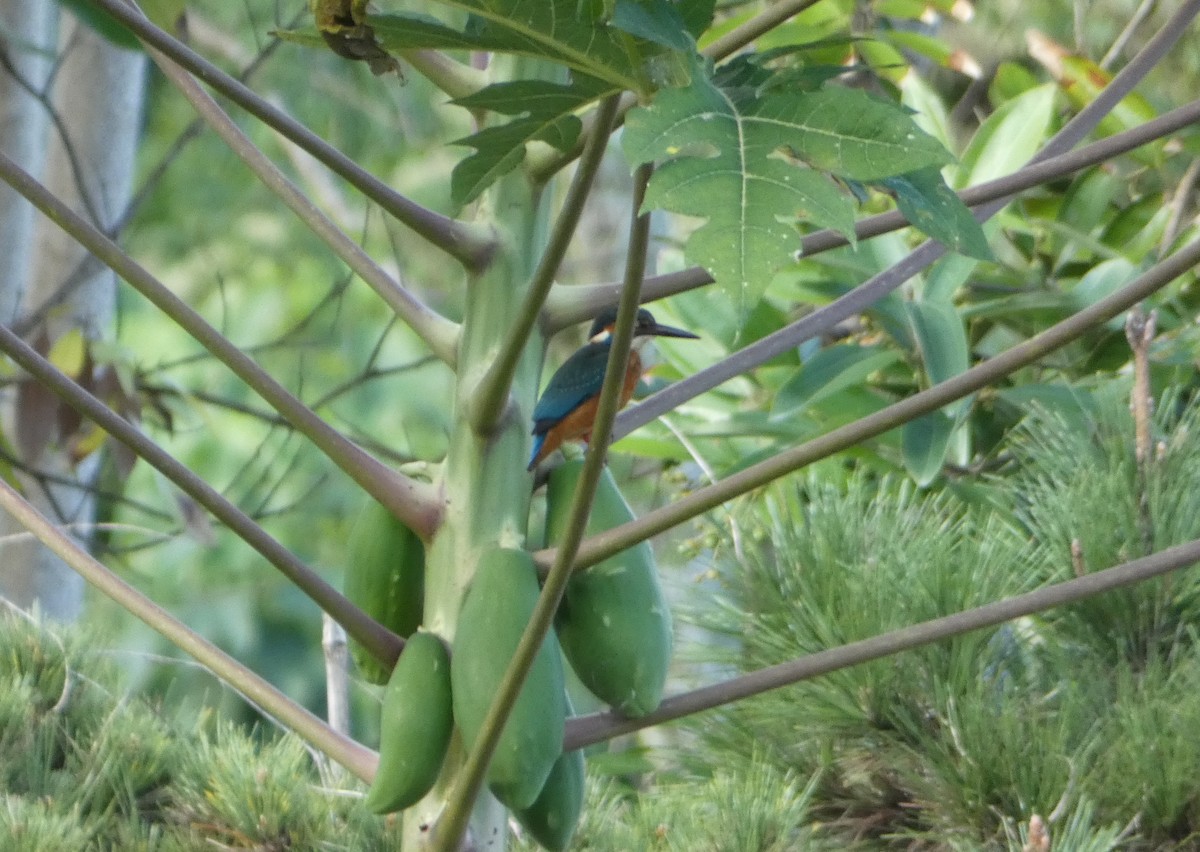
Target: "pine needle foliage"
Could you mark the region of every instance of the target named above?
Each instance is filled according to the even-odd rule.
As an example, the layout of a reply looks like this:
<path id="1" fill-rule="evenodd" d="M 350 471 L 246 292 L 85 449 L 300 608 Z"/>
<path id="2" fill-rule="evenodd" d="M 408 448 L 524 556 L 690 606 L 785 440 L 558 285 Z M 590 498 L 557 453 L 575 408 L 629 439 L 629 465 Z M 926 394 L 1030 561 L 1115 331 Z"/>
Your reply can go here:
<path id="1" fill-rule="evenodd" d="M 221 848 L 267 850 L 371 850 L 395 847 L 399 837 L 396 825 L 368 814 L 360 803 L 362 788 L 341 790 L 322 782 L 303 744 L 293 736 L 248 735 L 225 723 L 198 724 L 193 730 L 181 729 L 139 698 L 121 697 L 120 680 L 112 663 L 94 650 L 104 644 L 76 629 L 54 628 L 11 613 L 0 616 L 0 850 L 31 852 L 104 852 L 115 849 L 151 852 Z"/>
<path id="2" fill-rule="evenodd" d="M 1054 850 L 1192 849 L 1200 837 L 1200 801 L 1194 781 L 1200 753 L 1194 733 L 1200 723 L 1200 657 L 1195 639 L 1200 609 L 1200 572 L 1193 568 L 1150 583 L 777 690 L 694 720 L 692 726 L 704 748 L 690 749 L 682 764 L 696 774 L 728 772 L 755 753 L 780 771 L 817 779 L 808 809 L 825 836 L 853 849 L 1024 849 L 1033 815 L 1046 820 Z M 698 603 L 692 618 L 715 636 L 703 652 L 736 674 L 981 604 L 1200 537 L 1200 411 L 1171 397 L 1161 400 L 1154 423 L 1156 450 L 1144 464 L 1135 460 L 1132 419 L 1118 381 L 1080 424 L 1040 410 L 1031 413 L 1012 439 L 1013 466 L 985 483 L 988 499 L 963 501 L 955 490 L 921 492 L 907 482 L 856 473 L 834 484 L 826 476 L 768 490 L 757 526 L 742 538 L 757 543 L 744 560 L 720 566 L 717 600 Z"/>
<path id="3" fill-rule="evenodd" d="M 1013 526 L 955 503 L 949 494 L 926 496 L 904 481 L 855 475 L 843 487 L 810 477 L 801 488 L 776 488 L 766 496 L 765 546 L 744 565 L 730 567 L 723 575 L 725 594 L 703 620 L 704 626 L 741 641 L 726 662 L 736 669 L 753 669 L 975 605 L 1027 589 L 1029 573 L 1020 566 L 1020 541 Z M 775 760 L 805 776 L 820 772 L 819 813 L 825 820 L 861 824 L 878 821 L 892 829 L 909 824 L 908 794 L 897 775 L 909 762 L 908 751 L 926 740 L 942 723 L 936 711 L 946 695 L 960 694 L 977 680 L 982 662 L 994 655 L 985 632 L 883 661 L 845 670 L 746 702 L 727 712 L 721 724 L 703 730 L 719 751 L 743 752 L 761 741 Z M 788 718 L 786 727 L 771 723 Z"/>
<path id="4" fill-rule="evenodd" d="M 839 849 L 822 838 L 819 827 L 812 825 L 809 806 L 815 783 L 802 784 L 793 773 L 778 770 L 767 761 L 755 757 L 735 770 L 661 783 L 646 795 L 632 795 L 611 782 L 593 781 L 572 849 L 581 852 L 628 852 L 632 850 L 671 852 L 788 852 L 799 849 L 818 851 Z M 515 848 L 532 850 L 540 847 L 522 840 Z"/>
<path id="5" fill-rule="evenodd" d="M 1200 536 L 1200 410 L 1168 396 L 1160 402 L 1154 423 L 1155 443 L 1152 456 L 1140 473 L 1133 452 L 1133 422 L 1122 393 L 1103 395 L 1086 429 L 1070 428 L 1067 422 L 1045 413 L 1013 433 L 1012 448 L 1020 470 L 1008 489 L 1019 517 L 1033 543 L 1039 582 L 1069 579 L 1075 571 L 1097 571 Z M 1200 571 L 1188 570 L 1061 609 L 1045 617 L 1066 643 L 1088 646 L 1113 661 L 1125 660 L 1148 662 L 1155 657 L 1171 654 L 1181 643 L 1192 645 L 1188 633 L 1200 618 Z M 1118 382 L 1111 391 L 1127 390 Z M 1072 542 L 1076 542 L 1077 556 L 1072 556 Z"/>

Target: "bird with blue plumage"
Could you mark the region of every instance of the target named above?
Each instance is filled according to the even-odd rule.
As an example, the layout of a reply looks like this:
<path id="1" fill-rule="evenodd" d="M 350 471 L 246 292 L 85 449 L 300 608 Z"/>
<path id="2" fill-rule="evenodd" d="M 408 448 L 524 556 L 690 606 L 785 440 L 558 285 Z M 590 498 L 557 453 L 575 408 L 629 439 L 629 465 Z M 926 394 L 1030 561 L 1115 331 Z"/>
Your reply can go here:
<path id="1" fill-rule="evenodd" d="M 616 321 L 617 310 L 614 306 L 601 312 L 592 324 L 588 342 L 568 358 L 553 375 L 538 401 L 533 412 L 533 447 L 528 469 L 532 469 L 567 441 L 579 439 L 588 442 L 597 412 L 600 392 L 604 382 L 612 341 L 612 331 Z M 697 339 L 697 335 L 684 330 L 659 324 L 648 310 L 639 308 L 633 331 L 633 343 L 627 364 L 619 402 L 622 408 L 630 399 L 644 370 L 639 348 L 652 337 L 667 337 Z"/>

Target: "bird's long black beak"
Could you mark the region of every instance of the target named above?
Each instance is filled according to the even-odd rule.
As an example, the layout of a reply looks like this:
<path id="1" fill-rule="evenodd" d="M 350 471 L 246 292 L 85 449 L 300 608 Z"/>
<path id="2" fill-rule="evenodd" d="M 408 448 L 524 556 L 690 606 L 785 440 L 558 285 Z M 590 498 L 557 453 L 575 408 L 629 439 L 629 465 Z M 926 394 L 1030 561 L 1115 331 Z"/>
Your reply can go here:
<path id="1" fill-rule="evenodd" d="M 656 323 L 651 329 L 648 329 L 643 333 L 655 336 L 694 339 L 699 339 L 699 336 L 688 331 Z"/>

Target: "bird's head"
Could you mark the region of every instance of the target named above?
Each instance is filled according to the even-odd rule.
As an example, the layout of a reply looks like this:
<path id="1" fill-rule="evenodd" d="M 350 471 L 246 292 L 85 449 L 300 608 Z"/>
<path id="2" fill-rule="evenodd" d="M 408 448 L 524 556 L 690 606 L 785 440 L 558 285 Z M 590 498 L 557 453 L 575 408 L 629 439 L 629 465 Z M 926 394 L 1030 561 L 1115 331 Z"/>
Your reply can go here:
<path id="1" fill-rule="evenodd" d="M 633 334 L 635 343 L 640 338 L 644 339 L 653 336 L 698 339 L 698 335 L 685 330 L 659 324 L 647 309 L 639 309 L 635 320 Z M 604 342 L 610 340 L 617 316 L 617 307 L 604 309 L 596 318 L 589 333 L 589 340 L 593 342 Z"/>

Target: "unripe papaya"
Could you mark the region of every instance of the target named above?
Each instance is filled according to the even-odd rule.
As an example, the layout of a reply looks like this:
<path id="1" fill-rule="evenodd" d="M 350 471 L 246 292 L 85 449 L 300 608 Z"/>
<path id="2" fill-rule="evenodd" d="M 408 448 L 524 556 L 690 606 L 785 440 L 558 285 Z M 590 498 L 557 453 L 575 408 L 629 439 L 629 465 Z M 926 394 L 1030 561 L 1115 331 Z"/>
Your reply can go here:
<path id="1" fill-rule="evenodd" d="M 640 717 L 656 709 L 661 701 L 672 650 L 671 614 L 661 588 L 651 548 L 645 541 L 587 569 L 572 574 L 556 617 L 556 628 L 563 651 L 582 683 L 596 696 L 627 716 Z M 565 529 L 573 497 L 583 466 L 582 459 L 563 464 L 550 473 L 547 495 L 547 544 L 556 545 Z M 595 534 L 635 519 L 607 468 L 602 471 L 586 533 Z"/>
<path id="2" fill-rule="evenodd" d="M 384 814 L 407 808 L 417 803 L 432 787 L 440 773 L 449 743 L 453 726 L 449 655 L 441 639 L 432 633 L 418 632 L 409 637 L 389 680 L 382 704 L 379 762 L 375 777 L 366 797 L 366 805 L 373 813 Z"/>
<path id="3" fill-rule="evenodd" d="M 536 842 L 552 852 L 560 852 L 567 849 L 574 834 L 582 809 L 585 791 L 585 756 L 582 749 L 562 753 L 555 763 L 538 797 L 530 807 L 523 810 L 515 811 L 514 815 Z M 572 712 L 568 700 L 567 707 L 568 716 Z"/>
<path id="4" fill-rule="evenodd" d="M 381 504 L 370 498 L 362 509 L 351 533 L 348 551 L 349 559 L 344 578 L 344 593 L 349 600 L 378 622 L 400 636 L 407 637 L 421 624 L 424 592 L 424 545 L 416 535 Z M 360 644 L 351 639 L 350 650 L 360 674 L 368 681 L 375 684 L 387 683 L 392 672 Z"/>
<path id="5" fill-rule="evenodd" d="M 451 667 L 454 718 L 468 748 L 473 748 L 488 709 L 534 609 L 539 592 L 535 563 L 524 550 L 496 549 L 483 554 L 462 605 L 454 639 Z M 566 710 L 563 674 L 558 643 L 552 630 L 546 637 L 513 706 L 492 759 L 487 776 L 489 787 L 499 800 L 515 811 L 532 806 L 562 750 Z"/>

